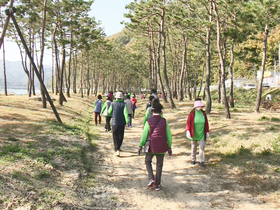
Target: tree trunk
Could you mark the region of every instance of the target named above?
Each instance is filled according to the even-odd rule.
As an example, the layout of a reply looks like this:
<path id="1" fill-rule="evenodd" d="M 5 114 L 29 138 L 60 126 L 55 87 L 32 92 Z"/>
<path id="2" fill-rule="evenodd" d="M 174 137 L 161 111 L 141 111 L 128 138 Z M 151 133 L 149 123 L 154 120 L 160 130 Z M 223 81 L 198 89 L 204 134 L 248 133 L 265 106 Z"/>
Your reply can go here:
<path id="1" fill-rule="evenodd" d="M 157 73 L 160 87 L 162 94 L 163 99 L 166 104 L 167 102 L 167 100 L 163 84 L 162 85 L 162 81 L 160 71 L 160 54 L 161 38 L 161 33 L 159 29 L 158 45 L 157 50 Z"/>
<path id="2" fill-rule="evenodd" d="M 83 97 L 83 52 L 81 52 L 81 60 L 80 75 L 80 92 L 82 99 Z"/>
<path id="3" fill-rule="evenodd" d="M 204 60 L 202 72 L 201 81 L 200 88 L 198 94 L 198 98 L 200 95 L 202 90 L 204 78 L 205 66 L 205 60 Z"/>
<path id="4" fill-rule="evenodd" d="M 62 47 L 63 48 L 62 51 L 62 59 L 60 73 L 60 80 L 59 97 L 59 103 L 62 107 L 64 101 L 66 101 L 65 97 L 63 93 L 63 78 L 65 69 L 66 55 L 65 42 L 63 42 Z M 65 37 L 65 32 L 62 31 L 62 29 L 60 29 L 61 37 L 63 40 Z"/>
<path id="5" fill-rule="evenodd" d="M 86 77 L 87 81 L 87 97 L 89 97 L 90 93 L 90 80 L 89 75 L 90 71 L 89 58 L 89 50 L 87 50 L 87 79 Z"/>
<path id="6" fill-rule="evenodd" d="M 76 94 L 77 94 L 77 65 L 78 61 L 77 54 L 77 50 L 76 48 L 74 57 L 74 61 L 73 65 L 74 63 L 73 74 L 73 93 Z"/>
<path id="7" fill-rule="evenodd" d="M 211 26 L 206 28 L 206 59 L 207 57 L 206 66 L 206 76 L 205 89 L 205 93 L 207 102 L 206 109 L 206 113 L 208 114 L 210 113 L 212 108 L 212 104 L 210 90 L 210 86 L 211 68 L 211 52 L 210 48 L 211 32 Z M 211 0 L 210 3 L 210 8 L 209 12 L 210 12 L 209 17 L 209 21 L 211 24 L 212 20 L 212 15 L 213 7 L 212 3 L 213 1 Z"/>
<path id="8" fill-rule="evenodd" d="M 39 67 L 39 73 L 41 77 L 43 82 L 44 82 L 43 73 L 44 75 L 43 64 L 44 51 L 45 41 L 45 32 L 46 18 L 47 0 L 44 0 L 43 20 L 42 27 L 41 47 L 41 51 Z M 41 97 L 42 101 L 42 108 L 46 108 L 47 106 L 45 94 L 43 85 L 45 84 L 40 84 Z"/>
<path id="9" fill-rule="evenodd" d="M 172 95 L 169 84 L 169 80 L 167 74 L 166 57 L 165 51 L 166 47 L 166 38 L 164 28 L 165 12 L 165 8 L 162 9 L 161 19 L 160 30 L 162 37 L 162 49 L 163 67 L 163 73 L 165 81 L 165 84 L 168 96 L 170 106 L 172 109 L 176 108 L 176 107 L 173 101 Z M 164 1 L 163 1 L 164 3 L 166 2 Z"/>
<path id="10" fill-rule="evenodd" d="M 2 41 L 3 51 L 3 66 L 4 80 L 4 91 L 6 97 L 8 95 L 7 90 L 7 81 L 6 72 L 5 57 L 5 48 L 4 37 Z"/>
<path id="11" fill-rule="evenodd" d="M 234 46 L 232 43 L 231 50 L 231 58 L 229 71 L 231 72 L 229 72 L 230 76 L 230 96 L 229 101 L 231 109 L 232 108 L 234 108 L 234 104 L 233 91 L 233 73 L 234 57 Z"/>
<path id="12" fill-rule="evenodd" d="M 221 47 L 221 36 L 220 23 L 218 11 L 216 6 L 216 2 L 213 2 L 213 6 L 215 14 L 216 14 L 217 24 L 217 45 L 219 56 L 221 67 L 221 72 L 222 92 L 222 101 L 224 102 L 225 108 L 225 117 L 228 119 L 230 119 L 229 105 L 228 104 L 226 95 L 225 78 L 225 59 L 224 59 Z"/>
<path id="13" fill-rule="evenodd" d="M 179 87 L 178 90 L 178 99 L 179 101 L 183 101 L 183 88 L 184 72 L 186 71 L 185 67 L 186 69 L 187 61 L 187 44 L 188 38 L 183 35 L 184 43 L 184 48 L 182 62 L 181 72 L 180 75 L 178 87 Z"/>
<path id="14" fill-rule="evenodd" d="M 263 56 L 261 70 L 261 76 L 259 81 L 257 97 L 255 108 L 254 107 L 255 112 L 259 113 L 259 109 L 261 104 L 262 88 L 262 84 L 264 75 L 266 60 L 267 44 L 268 32 L 269 32 L 268 28 L 268 24 L 266 24 L 265 29 L 265 35 L 263 43 L 264 47 L 263 45 Z"/>
<path id="15" fill-rule="evenodd" d="M 218 103 L 221 103 L 221 65 L 219 65 L 218 72 Z"/>
<path id="16" fill-rule="evenodd" d="M 53 95 L 54 93 L 54 75 L 55 77 L 54 72 L 54 64 L 55 66 L 54 61 L 54 51 L 53 47 L 54 49 L 53 44 L 52 42 L 52 67 L 51 82 L 51 87 Z"/>
<path id="17" fill-rule="evenodd" d="M 73 43 L 73 31 L 71 28 L 70 41 L 70 47 L 68 68 L 68 72 L 67 83 L 66 82 L 67 86 L 67 97 L 71 98 L 70 97 L 70 96 L 71 80 L 71 74 L 72 68 L 71 70 L 72 59 Z"/>

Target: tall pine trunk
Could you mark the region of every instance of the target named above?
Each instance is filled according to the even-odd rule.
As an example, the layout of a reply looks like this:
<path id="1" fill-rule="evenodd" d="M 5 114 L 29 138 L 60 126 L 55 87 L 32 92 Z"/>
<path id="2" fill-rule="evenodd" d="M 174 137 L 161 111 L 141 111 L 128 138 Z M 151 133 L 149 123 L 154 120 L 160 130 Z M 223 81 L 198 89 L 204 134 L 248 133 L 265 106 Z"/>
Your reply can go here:
<path id="1" fill-rule="evenodd" d="M 233 108 L 234 108 L 234 104 L 233 89 L 234 88 L 233 85 L 233 74 L 234 58 L 234 46 L 232 43 L 231 50 L 231 59 L 229 71 L 230 77 L 230 95 L 229 99 L 230 107 Z"/>
<path id="2" fill-rule="evenodd" d="M 163 73 L 165 81 L 165 87 L 167 91 L 168 95 L 169 102 L 170 106 L 172 109 L 176 108 L 175 103 L 173 101 L 172 95 L 169 84 L 169 80 L 167 74 L 166 57 L 166 38 L 164 28 L 165 12 L 165 8 L 162 8 L 160 30 L 162 37 L 162 49 L 163 67 Z M 165 3 L 165 0 L 162 1 Z"/>
<path id="3" fill-rule="evenodd" d="M 44 82 L 43 73 L 44 75 L 43 64 L 44 51 L 45 41 L 45 32 L 46 18 L 47 0 L 44 0 L 43 20 L 42 26 L 42 30 L 41 45 L 41 51 L 39 67 L 39 73 L 41 77 L 43 82 Z M 47 106 L 45 94 L 43 84 L 40 84 L 41 95 L 42 103 L 42 108 L 46 108 Z"/>
<path id="4" fill-rule="evenodd" d="M 221 35 L 220 22 L 220 18 L 218 12 L 218 10 L 216 6 L 216 2 L 213 2 L 213 6 L 215 14 L 216 14 L 217 30 L 217 45 L 219 56 L 221 68 L 221 74 L 222 92 L 222 102 L 224 103 L 225 109 L 225 117 L 228 119 L 230 119 L 229 105 L 228 104 L 226 95 L 225 78 L 225 58 L 224 58 L 221 46 Z"/>
<path id="5" fill-rule="evenodd" d="M 262 88 L 262 84 L 264 76 L 265 67 L 266 61 L 267 45 L 268 32 L 269 32 L 268 28 L 268 24 L 266 24 L 265 29 L 263 45 L 263 56 L 261 70 L 261 76 L 259 81 L 257 97 L 255 108 L 254 107 L 255 112 L 259 112 L 259 109 L 261 104 Z"/>
<path id="6" fill-rule="evenodd" d="M 4 91 L 6 97 L 8 95 L 7 88 L 7 82 L 6 71 L 5 56 L 5 44 L 3 39 L 2 43 L 3 49 L 3 67 L 4 81 Z"/>
<path id="7" fill-rule="evenodd" d="M 210 90 L 210 86 L 211 68 L 211 52 L 210 48 L 211 32 L 211 26 L 210 26 L 206 28 L 206 60 L 207 58 L 206 65 L 206 78 L 205 89 L 206 101 L 207 99 L 206 113 L 208 114 L 210 113 L 212 108 L 212 104 Z M 210 7 L 209 12 L 210 12 L 209 17 L 209 21 L 211 24 L 212 20 L 212 15 L 213 7 L 212 3 L 213 1 L 211 0 L 210 3 Z"/>

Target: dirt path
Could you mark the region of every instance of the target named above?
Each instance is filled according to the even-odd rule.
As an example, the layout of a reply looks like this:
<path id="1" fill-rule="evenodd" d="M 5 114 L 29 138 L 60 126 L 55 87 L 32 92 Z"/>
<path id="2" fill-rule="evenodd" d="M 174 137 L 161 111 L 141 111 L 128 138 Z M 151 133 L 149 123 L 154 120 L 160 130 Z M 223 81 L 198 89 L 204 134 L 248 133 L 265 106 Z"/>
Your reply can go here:
<path id="1" fill-rule="evenodd" d="M 133 121 L 133 127 L 125 130 L 125 135 L 120 158 L 114 156 L 112 134 L 103 131 L 103 126 L 98 128 L 101 132 L 101 139 L 98 139 L 99 151 L 102 155 L 101 168 L 101 173 L 97 176 L 98 190 L 100 192 L 93 196 L 97 208 L 122 209 L 199 209 L 274 209 L 278 208 L 272 204 L 265 203 L 261 196 L 254 197 L 250 193 L 246 193 L 245 187 L 238 182 L 237 175 L 233 170 L 223 170 L 225 166 L 214 165 L 207 155 L 212 151 L 208 151 L 206 146 L 206 161 L 207 167 L 203 168 L 198 165 L 194 166 L 190 164 L 190 145 L 184 136 L 185 119 L 173 120 L 170 110 L 165 110 L 164 116 L 170 124 L 173 137 L 173 157 L 165 156 L 163 169 L 162 182 L 163 189 L 158 192 L 147 188 L 148 179 L 144 159 L 144 154 L 138 156 L 137 151 L 142 132 L 142 114 Z M 182 107 L 179 111 L 185 112 L 186 107 Z M 154 161 L 153 162 L 153 168 L 155 168 Z"/>

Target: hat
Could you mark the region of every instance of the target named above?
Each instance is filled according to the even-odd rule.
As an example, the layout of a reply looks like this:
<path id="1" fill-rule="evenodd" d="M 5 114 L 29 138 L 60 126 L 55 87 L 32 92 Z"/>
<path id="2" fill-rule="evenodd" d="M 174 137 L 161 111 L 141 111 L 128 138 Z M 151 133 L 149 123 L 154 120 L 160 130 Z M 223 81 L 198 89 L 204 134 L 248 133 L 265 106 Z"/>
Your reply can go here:
<path id="1" fill-rule="evenodd" d="M 199 107 L 206 107 L 202 104 L 201 100 L 196 100 L 194 104 L 194 108 Z"/>
<path id="2" fill-rule="evenodd" d="M 117 92 L 115 96 L 116 99 L 123 99 L 123 95 L 122 92 Z"/>
<path id="3" fill-rule="evenodd" d="M 106 97 L 109 97 L 110 95 L 110 93 L 108 93 L 107 92 Z"/>

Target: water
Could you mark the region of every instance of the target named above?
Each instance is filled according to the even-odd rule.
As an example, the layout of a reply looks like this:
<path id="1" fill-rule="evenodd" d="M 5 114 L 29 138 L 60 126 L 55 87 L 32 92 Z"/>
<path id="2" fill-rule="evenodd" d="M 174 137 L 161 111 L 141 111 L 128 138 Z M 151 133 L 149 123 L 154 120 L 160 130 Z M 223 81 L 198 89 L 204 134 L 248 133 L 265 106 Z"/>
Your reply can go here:
<path id="1" fill-rule="evenodd" d="M 28 93 L 27 88 L 7 88 L 8 96 L 9 94 L 20 95 L 28 95 Z M 0 89 L 0 94 L 3 95 L 4 93 L 4 89 L 2 86 Z M 36 95 L 39 95 L 40 94 L 40 90 L 38 89 L 35 90 Z"/>

